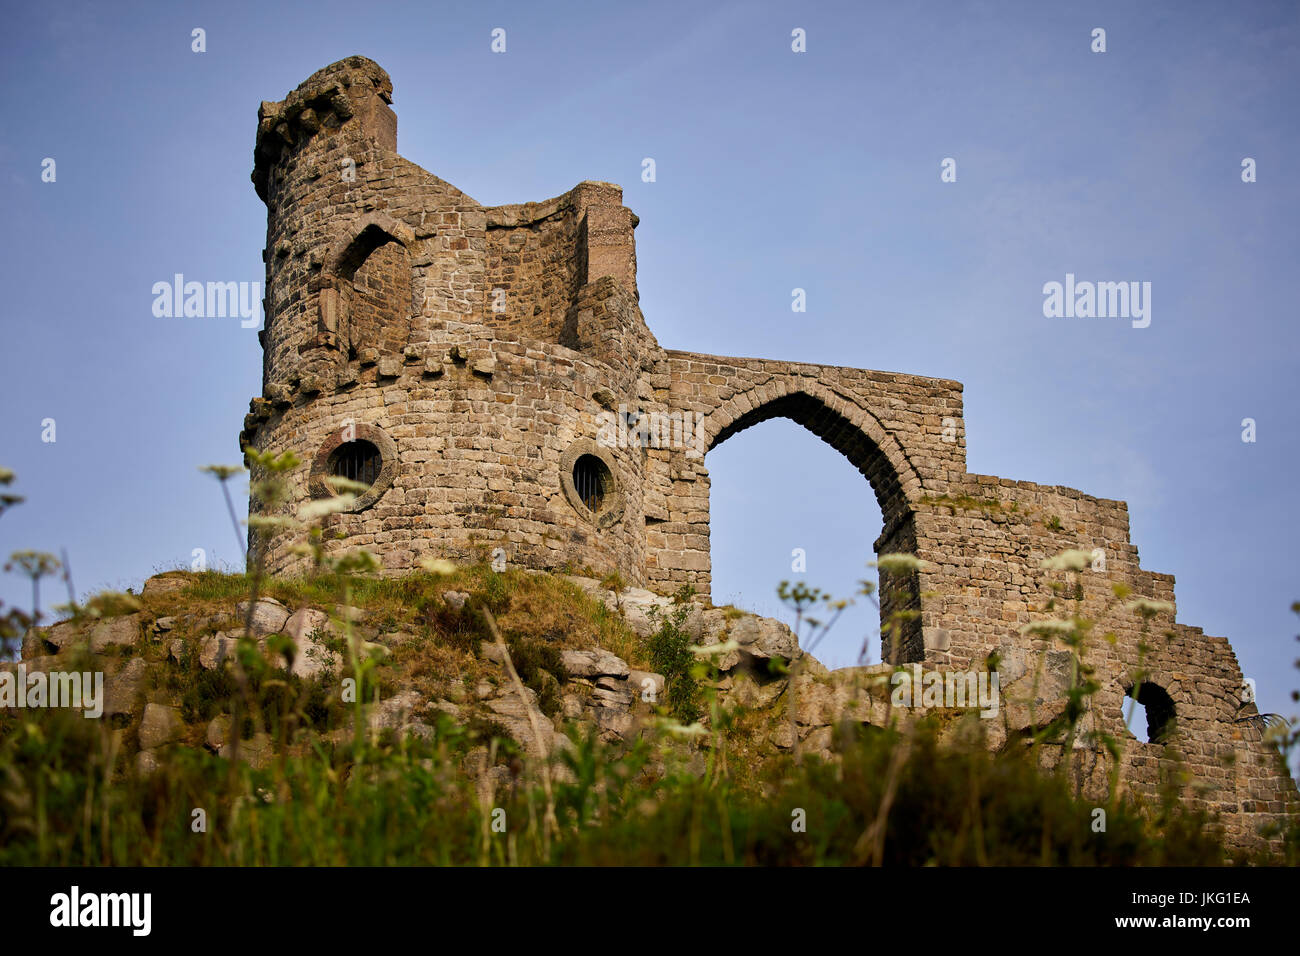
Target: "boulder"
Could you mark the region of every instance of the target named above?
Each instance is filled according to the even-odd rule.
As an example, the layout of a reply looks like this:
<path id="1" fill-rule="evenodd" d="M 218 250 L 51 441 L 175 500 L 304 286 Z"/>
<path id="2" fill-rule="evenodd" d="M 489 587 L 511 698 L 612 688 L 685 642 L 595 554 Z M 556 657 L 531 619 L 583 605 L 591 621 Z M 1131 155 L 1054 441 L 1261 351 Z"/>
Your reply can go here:
<path id="1" fill-rule="evenodd" d="M 365 617 L 365 613 L 362 609 L 351 606 L 337 605 L 333 608 L 335 617 L 342 621 L 355 624 L 363 621 Z"/>
<path id="2" fill-rule="evenodd" d="M 272 598 L 261 598 L 252 606 L 251 633 L 257 637 L 280 632 L 289 618 L 289 612 L 280 602 Z M 251 602 L 245 601 L 236 604 L 236 611 L 241 624 L 247 621 Z"/>
<path id="3" fill-rule="evenodd" d="M 826 726 L 817 728 L 811 731 L 802 739 L 801 746 L 803 754 L 817 756 L 824 760 L 829 760 L 832 755 L 832 745 L 834 738 L 834 732 L 832 727 Z"/>
<path id="4" fill-rule="evenodd" d="M 201 667 L 205 669 L 216 669 L 228 658 L 235 654 L 238 639 L 233 632 L 220 632 L 202 639 L 199 650 L 199 662 Z"/>
<path id="5" fill-rule="evenodd" d="M 104 619 L 94 624 L 89 633 L 89 641 L 92 652 L 99 653 L 110 647 L 126 647 L 133 646 L 139 641 L 141 634 L 141 615 L 135 614 Z"/>
<path id="6" fill-rule="evenodd" d="M 710 646 L 727 643 L 731 639 L 728 632 L 732 618 L 727 617 L 723 609 L 713 608 L 702 611 L 700 632 L 695 643 L 701 646 Z M 725 652 L 715 654 L 708 659 L 721 672 L 725 673 L 731 671 L 744 660 L 752 660 L 742 656 L 738 643 L 734 648 Z"/>
<path id="7" fill-rule="evenodd" d="M 876 670 L 865 668 L 846 668 L 831 672 L 828 678 L 800 674 L 795 683 L 796 719 L 801 726 L 813 728 L 832 725 L 842 719 L 883 726 L 888 703 L 884 696 L 868 693 L 872 683 L 879 676 Z M 786 681 L 774 682 L 784 689 Z"/>
<path id="8" fill-rule="evenodd" d="M 425 699 L 416 691 L 406 691 L 370 707 L 367 716 L 368 726 L 373 730 L 391 729 L 398 730 L 412 722 L 413 715 L 422 714 L 425 708 Z"/>
<path id="9" fill-rule="evenodd" d="M 628 587 L 616 593 L 604 587 L 596 579 L 580 576 L 566 576 L 590 596 L 602 602 L 610 609 L 620 612 L 628 626 L 642 638 L 648 637 L 658 630 L 664 617 L 675 607 L 673 599 L 642 588 Z M 692 609 L 683 626 L 691 630 L 699 629 L 701 610 L 693 604 Z"/>
<path id="10" fill-rule="evenodd" d="M 499 696 L 489 699 L 485 702 L 487 707 L 499 716 L 516 718 L 526 720 L 530 709 L 535 710 L 537 697 L 536 693 L 531 688 L 524 686 L 524 695 L 526 702 L 519 694 L 512 689 L 508 688 Z"/>
<path id="11" fill-rule="evenodd" d="M 602 677 L 597 680 L 592 696 L 593 703 L 625 711 L 631 708 L 634 698 L 626 680 L 608 677 Z"/>
<path id="12" fill-rule="evenodd" d="M 534 756 L 551 753 L 555 737 L 554 728 L 549 719 L 537 709 L 537 694 L 530 688 L 524 687 L 524 699 L 516 692 L 511 690 L 486 702 L 486 706 L 511 737 Z M 530 711 L 534 719 L 529 719 Z M 536 734 L 533 726 L 536 722 Z"/>
<path id="13" fill-rule="evenodd" d="M 447 700 L 440 699 L 432 701 L 429 705 L 429 709 L 443 713 L 454 718 L 459 718 L 461 714 L 461 708 L 456 704 Z"/>
<path id="14" fill-rule="evenodd" d="M 20 660 L 26 660 L 44 655 L 55 646 L 48 636 L 52 628 L 31 627 L 25 633 L 21 643 L 20 654 Z"/>
<path id="15" fill-rule="evenodd" d="M 247 763 L 255 769 L 263 769 L 271 764 L 274 757 L 274 744 L 269 734 L 264 732 L 256 734 L 252 739 L 239 741 L 239 759 Z M 228 760 L 234 755 L 231 743 L 226 743 L 220 748 L 219 755 Z"/>
<path id="16" fill-rule="evenodd" d="M 795 683 L 796 718 L 799 724 L 807 726 L 816 726 L 829 725 L 840 716 L 840 699 L 834 687 L 822 682 L 802 679 Z"/>
<path id="17" fill-rule="evenodd" d="M 593 710 L 597 726 L 607 740 L 613 737 L 625 738 L 634 730 L 635 722 L 634 717 L 628 710 L 599 706 Z"/>
<path id="18" fill-rule="evenodd" d="M 794 743 L 794 734 L 787 720 L 782 720 L 774 726 L 769 736 L 769 741 L 780 750 L 792 750 Z"/>
<path id="19" fill-rule="evenodd" d="M 341 655 L 318 642 L 308 640 L 297 644 L 296 652 L 289 670 L 294 675 L 306 680 L 314 679 L 327 672 L 340 670 L 343 663 Z"/>
<path id="20" fill-rule="evenodd" d="M 146 579 L 141 593 L 145 596 L 152 596 L 176 592 L 184 589 L 191 583 L 187 572 L 165 572 Z"/>
<path id="21" fill-rule="evenodd" d="M 290 668 L 291 673 L 304 679 L 313 679 L 327 671 L 340 669 L 343 662 L 340 654 L 329 649 L 319 636 L 335 633 L 326 613 L 318 610 L 305 608 L 295 612 L 287 618 L 282 632 L 293 639 L 296 649 Z"/>
<path id="22" fill-rule="evenodd" d="M 661 625 L 663 617 L 669 613 L 674 604 L 671 599 L 640 588 L 629 587 L 618 593 L 613 600 L 606 600 L 607 606 L 613 607 L 617 606 L 629 627 L 643 638 L 648 637 L 656 632 Z"/>
<path id="23" fill-rule="evenodd" d="M 137 712 L 145 691 L 147 668 L 143 658 L 134 657 L 114 675 L 105 680 L 105 697 L 103 711 L 106 716 L 131 715 Z"/>
<path id="24" fill-rule="evenodd" d="M 44 644 L 45 648 L 38 647 L 35 639 L 30 642 L 33 653 L 29 655 L 29 639 L 24 638 L 23 658 L 30 656 L 40 656 L 47 647 L 60 651 L 64 650 L 80 639 L 82 632 L 81 624 L 70 620 L 57 623 L 46 628 L 33 628 L 29 631 L 29 635 L 34 634 L 37 639 Z"/>
<path id="25" fill-rule="evenodd" d="M 609 676 L 626 678 L 630 673 L 630 666 L 619 657 L 602 649 L 597 648 L 588 650 L 561 650 L 562 662 L 568 674 L 577 677 L 592 677 Z"/>
<path id="26" fill-rule="evenodd" d="M 778 657 L 789 660 L 799 657 L 801 653 L 796 637 L 787 625 L 774 619 L 746 615 L 732 621 L 728 636 L 739 644 L 743 653 L 762 660 Z"/>
<path id="27" fill-rule="evenodd" d="M 175 741 L 181 738 L 185 728 L 178 711 L 172 707 L 149 702 L 145 707 L 143 719 L 139 731 L 139 744 L 141 750 L 151 750 Z"/>
<path id="28" fill-rule="evenodd" d="M 665 689 L 665 679 L 663 675 L 646 671 L 630 669 L 627 679 L 627 686 L 637 700 L 649 703 L 654 703 L 661 700 Z"/>
<path id="29" fill-rule="evenodd" d="M 784 693 L 788 682 L 784 680 L 777 680 L 761 683 L 744 674 L 737 677 L 728 696 L 730 701 L 750 709 L 762 709 L 770 705 Z"/>
<path id="30" fill-rule="evenodd" d="M 318 632 L 323 634 L 334 632 L 328 614 L 324 611 L 312 608 L 302 608 L 288 616 L 280 630 L 301 645 L 303 641 L 311 638 Z"/>
<path id="31" fill-rule="evenodd" d="M 205 734 L 205 744 L 211 751 L 219 753 L 228 741 L 231 718 L 227 715 L 219 715 L 211 720 L 207 726 Z"/>

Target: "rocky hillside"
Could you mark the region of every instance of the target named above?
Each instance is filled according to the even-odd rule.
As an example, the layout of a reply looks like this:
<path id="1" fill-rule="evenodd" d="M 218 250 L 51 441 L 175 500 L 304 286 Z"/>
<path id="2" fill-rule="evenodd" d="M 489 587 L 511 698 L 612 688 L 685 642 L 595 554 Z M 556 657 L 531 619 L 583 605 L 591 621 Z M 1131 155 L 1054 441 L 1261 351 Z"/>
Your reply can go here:
<path id="1" fill-rule="evenodd" d="M 100 672 L 105 678 L 100 720 L 69 709 L 0 707 L 0 862 L 173 864 L 614 863 L 1193 863 L 1219 860 L 1224 850 L 1206 815 L 1169 805 L 1156 817 L 1123 801 L 1108 802 L 1109 830 L 1101 840 L 1093 827 L 1097 807 L 1015 741 L 1028 704 L 1005 693 L 998 720 L 963 719 L 964 710 L 893 707 L 886 666 L 826 671 L 780 622 L 592 578 L 475 566 L 390 578 L 328 575 L 294 580 L 173 571 L 150 578 L 138 594 L 101 595 L 68 621 L 29 630 L 19 660 L 0 665 L 9 674 Z M 1035 709 L 1053 711 L 1050 666 L 1035 679 Z"/>
<path id="2" fill-rule="evenodd" d="M 21 662 L 27 673 L 78 670 L 105 673 L 104 712 L 140 771 L 146 774 L 179 748 L 202 747 L 226 757 L 235 753 L 230 724 L 236 658 L 257 688 L 275 687 L 304 702 L 309 725 L 292 746 L 305 749 L 315 738 L 339 744 L 353 734 L 352 702 L 360 686 L 369 730 L 432 737 L 442 715 L 475 732 L 485 748 L 496 737 L 499 750 L 541 756 L 567 745 L 566 727 L 594 728 L 605 742 L 630 742 L 663 721 L 686 742 L 710 721 L 702 696 L 709 689 L 749 710 L 747 751 L 790 749 L 793 733 L 778 704 L 786 689 L 785 664 L 801 657 L 802 680 L 810 685 L 798 730 L 814 750 L 828 748 L 837 700 L 810 687 L 828 673 L 800 648 L 786 625 L 728 608 L 701 607 L 634 588 L 613 589 L 592 578 L 475 567 L 448 576 L 359 581 L 347 606 L 325 586 L 269 580 L 252 601 L 246 577 L 172 571 L 148 579 L 141 592 L 102 603 L 97 615 L 34 628 L 24 638 Z M 692 680 L 684 667 L 669 678 L 653 669 L 653 639 L 666 625 L 694 647 L 714 650 L 699 657 L 717 668 L 690 701 L 669 684 Z M 248 719 L 237 753 L 255 766 L 272 760 L 274 733 Z M 513 686 L 500 648 L 485 629 L 475 606 L 491 609 L 523 688 Z M 240 638 L 251 636 L 241 657 Z"/>
<path id="3" fill-rule="evenodd" d="M 594 728 L 605 743 L 633 742 L 653 726 L 666 727 L 685 743 L 711 724 L 706 699 L 741 716 L 728 724 L 731 741 L 755 765 L 771 755 L 794 750 L 831 758 L 837 727 L 887 725 L 889 669 L 883 665 L 830 671 L 800 649 L 792 631 L 779 621 L 585 577 L 516 570 L 499 574 L 477 565 L 449 575 L 357 580 L 349 604 L 338 604 L 337 583 L 267 580 L 253 601 L 246 577 L 172 571 L 148 579 L 141 592 L 99 602 L 96 614 L 30 630 L 23 641 L 22 663 L 26 671 L 102 671 L 105 675 L 104 717 L 120 732 L 121 744 L 145 773 L 178 748 L 199 747 L 261 765 L 272 759 L 274 730 L 246 714 L 240 745 L 232 746 L 229 710 L 240 679 L 231 664 L 239 656 L 247 681 L 297 700 L 306 719 L 294 746 L 304 750 L 316 739 L 341 744 L 354 732 L 353 702 L 361 696 L 368 730 L 432 737 L 440 715 L 475 733 L 482 745 L 541 758 L 568 744 L 567 727 Z M 1016 681 L 1027 673 L 1026 661 L 1003 661 L 1005 714 L 982 728 L 997 741 L 1030 729 L 1030 703 L 1042 724 L 1063 707 L 1066 666 L 1052 658 L 1027 697 Z M 513 686 L 499 645 L 484 626 L 481 607 L 493 614 L 523 690 Z M 796 675 L 793 722 L 786 701 L 790 674 Z M 713 666 L 701 680 L 691 674 L 696 660 Z M 916 719 L 927 712 L 918 706 L 894 718 Z M 240 638 L 250 635 L 241 658 Z"/>

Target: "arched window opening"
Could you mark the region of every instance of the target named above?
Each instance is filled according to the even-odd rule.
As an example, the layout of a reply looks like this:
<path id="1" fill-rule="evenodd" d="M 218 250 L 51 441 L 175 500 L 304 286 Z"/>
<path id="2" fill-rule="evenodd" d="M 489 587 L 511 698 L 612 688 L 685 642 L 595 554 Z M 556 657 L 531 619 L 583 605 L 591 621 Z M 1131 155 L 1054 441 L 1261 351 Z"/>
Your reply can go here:
<path id="1" fill-rule="evenodd" d="M 1175 726 L 1175 708 L 1173 700 L 1164 689 L 1154 683 L 1144 682 L 1126 688 L 1123 710 L 1124 724 L 1133 735 L 1144 742 L 1159 744 L 1168 743 Z"/>
<path id="2" fill-rule="evenodd" d="M 409 342 L 411 317 L 415 307 L 411 256 L 405 244 L 374 224 L 368 226 L 351 242 L 338 261 L 336 286 L 340 299 L 340 316 L 337 321 L 340 349 L 350 358 L 361 355 L 363 349 L 376 349 L 385 355 L 400 352 Z"/>

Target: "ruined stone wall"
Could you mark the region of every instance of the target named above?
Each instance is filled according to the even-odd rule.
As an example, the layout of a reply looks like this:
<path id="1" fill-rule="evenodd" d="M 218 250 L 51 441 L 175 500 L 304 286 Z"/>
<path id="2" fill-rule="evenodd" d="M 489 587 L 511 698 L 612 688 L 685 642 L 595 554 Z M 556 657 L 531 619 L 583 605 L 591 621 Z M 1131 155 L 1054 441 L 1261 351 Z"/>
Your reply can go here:
<path id="1" fill-rule="evenodd" d="M 374 239 L 396 240 L 404 246 L 411 263 L 410 282 L 413 304 L 408 344 L 419 346 L 443 323 L 462 321 L 472 312 L 471 293 L 481 285 L 485 224 L 482 208 L 469 197 L 396 155 L 396 120 L 387 104 L 392 84 L 379 67 L 358 56 L 319 71 L 282 102 L 261 104 L 253 180 L 268 207 L 267 262 L 264 344 L 264 396 L 283 403 L 300 391 L 308 394 L 345 383 L 362 367 L 377 363 L 383 342 L 360 343 L 357 360 L 349 364 L 339 346 L 340 322 L 346 323 L 354 270 Z"/>
<path id="2" fill-rule="evenodd" d="M 500 207 L 488 210 L 487 258 L 482 311 L 493 315 L 497 327 L 515 330 L 531 337 L 558 342 L 568 307 L 579 285 L 576 266 L 577 220 L 574 208 L 560 197 L 545 203 Z"/>
<path id="3" fill-rule="evenodd" d="M 547 342 L 559 342 L 576 298 L 585 284 L 609 275 L 635 296 L 634 216 L 622 204 L 622 188 L 609 183 L 585 182 L 563 195 L 546 201 L 486 208 L 487 252 L 482 314 L 490 317 L 495 328 L 510 329 Z"/>
<path id="4" fill-rule="evenodd" d="M 1034 621 L 1076 614 L 1094 622 L 1084 655 L 1098 685 L 1083 727 L 1127 741 L 1121 778 L 1139 793 L 1154 794 L 1162 774 L 1185 774 L 1182 800 L 1228 815 L 1232 832 L 1244 846 L 1269 814 L 1282 812 L 1295 789 L 1250 717 L 1258 712 L 1242 700 L 1243 676 L 1227 639 L 1205 636 L 1200 629 L 1177 623 L 1173 576 L 1142 570 L 1130 538 L 1125 503 L 1095 498 L 1074 490 L 968 474 L 941 498 L 924 501 L 921 507 L 935 535 L 916 553 L 934 566 L 922 576 L 922 588 L 935 594 L 922 602 L 927 662 L 962 670 L 983 666 L 990 653 L 997 652 L 1013 730 L 1022 733 L 1047 724 L 1063 711 L 1067 674 L 1047 670 L 1032 687 L 1037 663 L 1066 657 L 1059 641 L 1022 635 L 1021 628 Z M 1135 692 L 1152 714 L 1155 695 L 1168 695 L 1174 719 L 1159 742 L 1140 742 L 1126 728 L 1122 710 L 1126 695 Z M 1071 549 L 1091 555 L 1087 568 L 1076 572 L 1043 569 L 1042 562 Z M 1108 764 L 1098 753 L 1092 773 L 1085 778 L 1086 789 L 1100 800 L 1109 789 Z M 1139 597 L 1171 606 L 1145 618 L 1132 604 Z"/>
<path id="5" fill-rule="evenodd" d="M 993 746 L 1010 746 L 1061 714 L 1071 677 L 1061 642 L 1022 632 L 1033 622 L 1078 612 L 1096 622 L 1085 656 L 1098 686 L 1085 728 L 1129 740 L 1120 712 L 1127 693 L 1174 715 L 1162 740 L 1125 749 L 1122 780 L 1143 794 L 1154 794 L 1160 775 L 1180 766 L 1191 774 L 1185 797 L 1231 817 L 1233 837 L 1246 844 L 1295 794 L 1241 702 L 1242 674 L 1227 642 L 1177 623 L 1168 609 L 1144 618 L 1130 606 L 1135 597 L 1174 604 L 1173 578 L 1141 569 L 1124 505 L 1068 489 L 967 473 L 961 384 L 895 373 L 661 350 L 640 312 L 636 284 L 635 219 L 616 185 L 588 182 L 545 202 L 488 208 L 397 155 L 390 82 L 380 67 L 358 56 L 321 70 L 281 102 L 261 105 L 253 180 L 268 209 L 264 389 L 252 402 L 240 442 L 259 451 L 294 451 L 304 464 L 290 473 L 287 512 L 325 494 L 335 455 L 355 441 L 371 443 L 383 461 L 379 478 L 348 512 L 327 518 L 327 549 L 369 548 L 390 574 L 409 571 L 425 556 L 478 560 L 500 547 L 509 562 L 537 568 L 612 572 L 666 594 L 688 583 L 707 598 L 711 581 L 708 451 L 735 434 L 775 416 L 795 420 L 841 452 L 864 477 L 863 494 L 875 494 L 885 521 L 875 552 L 913 554 L 925 562 L 919 572 L 881 575 L 882 619 L 904 609 L 918 612 L 881 651 L 885 659 L 964 671 L 998 665 L 1007 707 Z M 272 573 L 303 571 L 294 534 L 249 539 Z M 1070 750 L 1084 757 L 1078 783 L 1101 796 L 1107 789 L 1108 755 L 1095 737 Z M 1084 571 L 1051 570 L 1042 562 L 1069 549 L 1099 556 Z M 624 417 L 682 424 L 676 438 L 654 425 L 651 438 L 628 431 Z M 576 485 L 585 467 L 602 491 L 588 506 Z"/>
<path id="6" fill-rule="evenodd" d="M 1260 826 L 1285 811 L 1296 790 L 1250 717 L 1257 711 L 1242 702 L 1242 673 L 1227 641 L 1177 623 L 1172 576 L 1143 570 L 1130 538 L 1127 505 L 1065 488 L 966 473 L 960 385 L 952 382 L 839 368 L 668 352 L 666 403 L 704 414 L 708 449 L 745 428 L 779 415 L 797 421 L 836 448 L 862 473 L 879 502 L 886 526 L 875 544 L 876 553 L 912 553 L 926 563 L 916 577 L 881 574 L 882 628 L 896 609 L 920 608 L 919 626 L 903 625 L 897 650 L 882 642 L 881 657 L 941 670 L 986 670 L 994 659 L 1001 675 L 1006 716 L 992 743 L 1005 747 L 1047 725 L 1064 713 L 1071 677 L 1062 643 L 1021 632 L 1034 621 L 1078 615 L 1095 622 L 1083 657 L 1098 685 L 1082 731 L 1127 741 L 1120 774 L 1126 785 L 1151 797 L 1164 776 L 1182 778 L 1181 799 L 1227 816 L 1231 841 L 1250 846 Z M 706 465 L 675 451 L 653 453 L 647 516 L 648 578 L 666 591 L 686 581 L 707 592 L 709 584 L 709 485 Z M 1134 692 L 1150 708 L 1153 695 L 1167 694 L 1174 719 L 1158 742 L 1144 743 L 1126 729 L 1122 707 Z M 1111 765 L 1098 736 L 1088 736 L 1072 752 L 1078 784 L 1100 801 L 1107 795 Z M 1087 552 L 1089 565 L 1082 571 L 1050 570 L 1043 562 L 1067 551 Z M 1132 605 L 1139 597 L 1171 606 L 1145 619 Z"/>

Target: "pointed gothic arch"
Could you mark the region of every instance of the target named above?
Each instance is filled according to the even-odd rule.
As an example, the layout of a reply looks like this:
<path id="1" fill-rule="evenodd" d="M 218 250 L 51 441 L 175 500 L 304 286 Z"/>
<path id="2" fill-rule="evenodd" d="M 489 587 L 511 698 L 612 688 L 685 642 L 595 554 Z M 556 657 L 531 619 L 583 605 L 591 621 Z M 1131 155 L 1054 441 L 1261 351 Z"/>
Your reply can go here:
<path id="1" fill-rule="evenodd" d="M 829 388 L 803 382 L 773 382 L 737 393 L 706 415 L 704 420 L 705 462 L 709 451 L 740 432 L 773 418 L 785 418 L 797 423 L 837 450 L 866 479 L 879 504 L 884 521 L 883 531 L 873 546 L 877 554 L 916 553 L 917 541 L 912 496 L 920 494 L 921 482 L 905 451 L 870 410 Z M 922 602 L 919 573 L 881 573 L 879 597 L 881 612 L 882 660 L 902 663 L 924 660 L 925 651 L 920 614 Z"/>

